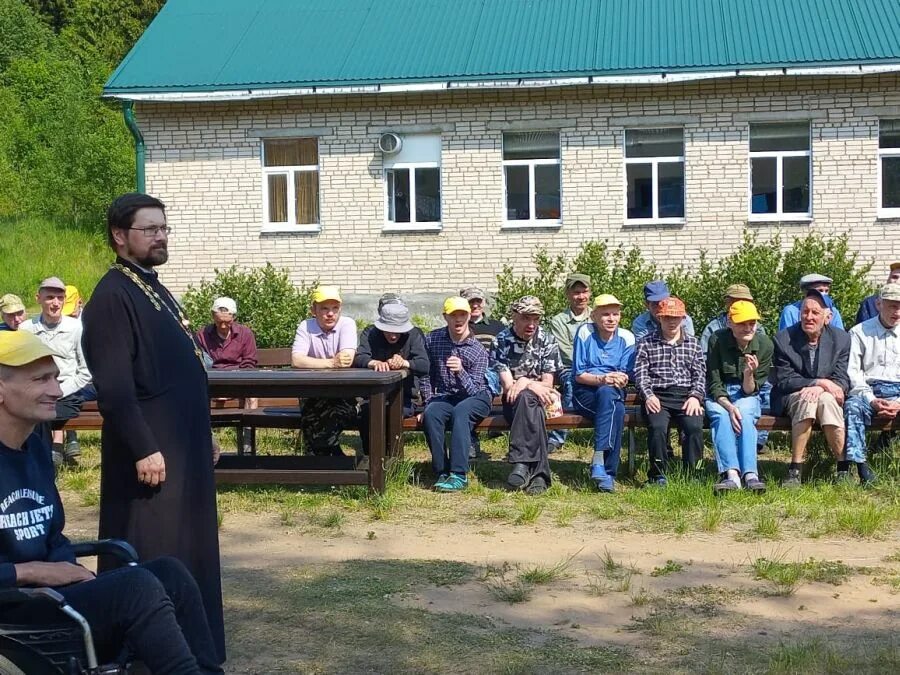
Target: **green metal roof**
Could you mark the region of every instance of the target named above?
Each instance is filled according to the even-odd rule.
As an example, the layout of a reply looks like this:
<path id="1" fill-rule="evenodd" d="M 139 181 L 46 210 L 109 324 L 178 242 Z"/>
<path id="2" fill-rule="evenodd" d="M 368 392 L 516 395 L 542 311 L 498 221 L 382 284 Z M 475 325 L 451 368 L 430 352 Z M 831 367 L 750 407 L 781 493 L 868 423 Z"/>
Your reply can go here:
<path id="1" fill-rule="evenodd" d="M 106 83 L 104 94 L 125 96 L 145 92 L 189 92 L 471 81 L 648 74 L 900 63 L 900 0 L 170 0 Z"/>

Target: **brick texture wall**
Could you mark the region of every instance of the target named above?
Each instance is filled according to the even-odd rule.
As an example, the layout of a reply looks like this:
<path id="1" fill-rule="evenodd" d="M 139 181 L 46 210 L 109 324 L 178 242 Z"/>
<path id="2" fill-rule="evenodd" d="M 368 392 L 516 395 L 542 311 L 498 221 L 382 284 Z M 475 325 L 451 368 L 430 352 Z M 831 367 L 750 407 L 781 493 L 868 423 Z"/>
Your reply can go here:
<path id="1" fill-rule="evenodd" d="M 530 254 L 540 245 L 554 252 L 574 252 L 582 241 L 602 239 L 613 245 L 638 246 L 664 270 L 680 263 L 691 265 L 702 247 L 715 257 L 733 250 L 748 225 L 765 238 L 780 230 L 785 238 L 810 232 L 847 233 L 864 259 L 875 258 L 874 278 L 883 278 L 888 261 L 900 259 L 899 221 L 877 218 L 877 108 L 900 106 L 900 76 L 872 75 L 863 77 L 787 77 L 745 78 L 670 85 L 462 91 L 405 95 L 328 96 L 216 104 L 138 104 L 138 118 L 148 146 L 147 190 L 167 203 L 173 229 L 170 260 L 161 273 L 176 292 L 211 276 L 215 267 L 273 265 L 289 268 L 296 281 L 319 278 L 355 293 L 452 291 L 465 282 L 495 287 L 495 275 L 506 262 L 519 271 L 531 271 Z M 748 122 L 766 114 L 812 115 L 813 222 L 748 223 Z M 681 119 L 685 137 L 686 217 L 683 226 L 636 226 L 624 224 L 623 118 L 667 118 Z M 442 230 L 438 233 L 384 233 L 384 193 L 377 130 L 395 125 L 433 126 L 442 128 Z M 555 229 L 503 229 L 502 124 L 519 122 L 539 127 L 546 119 L 560 129 L 563 225 Z M 261 140 L 252 130 L 324 128 L 333 130 L 319 139 L 321 231 L 314 233 L 263 233 Z"/>

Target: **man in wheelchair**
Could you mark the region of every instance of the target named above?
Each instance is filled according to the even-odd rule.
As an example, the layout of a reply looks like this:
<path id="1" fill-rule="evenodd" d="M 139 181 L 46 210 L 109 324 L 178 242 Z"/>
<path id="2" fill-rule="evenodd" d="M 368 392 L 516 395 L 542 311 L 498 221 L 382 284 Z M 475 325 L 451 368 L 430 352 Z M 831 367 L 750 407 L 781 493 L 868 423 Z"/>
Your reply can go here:
<path id="1" fill-rule="evenodd" d="M 222 673 L 196 583 L 181 563 L 173 558 L 161 558 L 136 566 L 122 568 L 97 576 L 76 562 L 74 547 L 64 535 L 64 511 L 55 485 L 50 446 L 34 426 L 55 418 L 55 402 L 61 395 L 52 351 L 32 334 L 21 331 L 0 332 L 0 592 L 29 587 L 50 587 L 89 623 L 99 660 L 113 661 L 125 650 L 155 674 Z M 47 611 L 39 603 L 26 602 L 0 607 L 0 622 L 6 624 L 42 620 Z"/>

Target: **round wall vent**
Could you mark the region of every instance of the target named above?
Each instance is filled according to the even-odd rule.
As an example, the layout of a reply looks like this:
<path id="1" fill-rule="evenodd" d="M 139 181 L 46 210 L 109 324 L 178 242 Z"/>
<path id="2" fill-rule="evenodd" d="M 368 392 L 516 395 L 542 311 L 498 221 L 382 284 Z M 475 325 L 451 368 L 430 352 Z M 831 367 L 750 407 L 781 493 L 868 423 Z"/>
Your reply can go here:
<path id="1" fill-rule="evenodd" d="M 395 133 L 389 132 L 381 135 L 378 144 L 380 150 L 386 154 L 395 154 L 401 151 L 402 145 L 402 140 L 400 136 Z"/>

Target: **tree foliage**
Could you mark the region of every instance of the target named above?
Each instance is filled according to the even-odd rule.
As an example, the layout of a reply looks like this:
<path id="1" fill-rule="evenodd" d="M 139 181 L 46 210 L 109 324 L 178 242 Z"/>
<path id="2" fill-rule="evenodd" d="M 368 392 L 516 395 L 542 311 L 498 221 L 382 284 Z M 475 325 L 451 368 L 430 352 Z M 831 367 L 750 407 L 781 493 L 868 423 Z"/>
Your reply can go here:
<path id="1" fill-rule="evenodd" d="M 248 326 L 254 331 L 258 348 L 285 347 L 292 345 L 298 321 L 309 315 L 310 297 L 316 282 L 295 287 L 289 279 L 287 270 L 280 270 L 267 263 L 265 267 L 243 270 L 233 266 L 225 270 L 216 270 L 213 281 L 204 281 L 197 287 L 190 287 L 182 297 L 182 304 L 194 330 L 210 322 L 212 302 L 220 296 L 230 297 L 236 301 L 238 309 L 237 321 Z"/>
<path id="2" fill-rule="evenodd" d="M 857 254 L 850 250 L 846 236 L 829 239 L 814 234 L 794 239 L 790 248 L 784 250 L 779 234 L 767 241 L 760 241 L 756 233 L 745 231 L 742 242 L 734 252 L 714 262 L 702 250 L 697 264 L 689 268 L 678 266 L 665 277 L 672 293 L 684 300 L 698 332 L 714 317 L 723 311 L 724 292 L 729 284 L 742 283 L 750 287 L 767 331 L 774 335 L 782 306 L 799 299 L 798 279 L 813 271 L 833 278 L 832 294 L 849 327 L 860 303 L 874 288 L 865 280 L 872 264 L 860 261 Z M 611 293 L 623 302 L 622 325 L 627 327 L 644 308 L 643 284 L 658 277 L 655 265 L 644 259 L 639 249 L 610 248 L 603 240 L 584 243 L 571 261 L 563 256 L 551 257 L 541 248 L 533 255 L 534 273 L 516 276 L 509 265 L 497 276 L 498 292 L 496 299 L 499 314 L 503 313 L 512 301 L 521 295 L 532 294 L 542 298 L 549 315 L 565 308 L 564 279 L 567 273 L 576 271 L 591 276 L 593 294 Z"/>
<path id="3" fill-rule="evenodd" d="M 133 143 L 117 104 L 99 99 L 103 84 L 161 6 L 164 0 L 0 0 L 0 135 L 0 217 L 34 215 L 84 225 L 90 229 L 101 228 L 106 207 L 116 195 L 133 188 L 134 172 Z"/>

